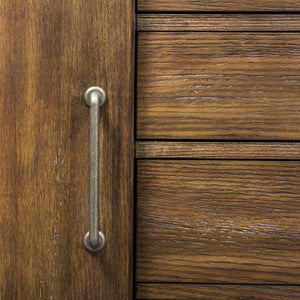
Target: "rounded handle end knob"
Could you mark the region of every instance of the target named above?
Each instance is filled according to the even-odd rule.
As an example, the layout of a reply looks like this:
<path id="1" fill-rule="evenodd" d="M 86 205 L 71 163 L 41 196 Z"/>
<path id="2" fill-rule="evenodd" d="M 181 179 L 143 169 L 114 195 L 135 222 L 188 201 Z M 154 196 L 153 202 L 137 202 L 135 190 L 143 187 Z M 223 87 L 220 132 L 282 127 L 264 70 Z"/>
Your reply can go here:
<path id="1" fill-rule="evenodd" d="M 83 239 L 83 242 L 87 250 L 91 252 L 97 252 L 103 249 L 104 248 L 106 243 L 104 234 L 103 233 L 99 231 L 98 244 L 96 247 L 93 247 L 90 242 L 89 232 L 86 233 Z"/>
<path id="2" fill-rule="evenodd" d="M 97 95 L 99 100 L 99 105 L 100 107 L 105 103 L 106 99 L 106 95 L 105 91 L 101 88 L 96 86 L 91 86 L 93 87 L 88 88 L 84 94 L 84 98 L 85 102 L 88 106 L 90 106 L 90 102 L 92 97 L 92 95 Z"/>

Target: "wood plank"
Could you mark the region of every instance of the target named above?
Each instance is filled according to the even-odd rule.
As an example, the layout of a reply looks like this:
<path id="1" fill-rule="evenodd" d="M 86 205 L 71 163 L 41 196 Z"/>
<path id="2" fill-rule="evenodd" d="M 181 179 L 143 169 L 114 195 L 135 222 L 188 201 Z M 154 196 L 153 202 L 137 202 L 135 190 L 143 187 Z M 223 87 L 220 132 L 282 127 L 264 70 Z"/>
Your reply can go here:
<path id="1" fill-rule="evenodd" d="M 158 31 L 160 32 L 165 31 L 264 31 L 262 32 L 271 31 L 300 31 L 300 16 L 297 14 L 159 14 L 137 14 L 137 31 Z"/>
<path id="2" fill-rule="evenodd" d="M 177 158 L 200 159 L 255 159 L 300 160 L 300 143 L 286 143 L 264 142 L 186 142 L 174 142 L 152 141 L 136 141 L 136 158 Z"/>
<path id="3" fill-rule="evenodd" d="M 208 11 L 236 11 L 240 12 L 243 11 L 252 12 L 257 11 L 261 12 L 266 11 L 287 11 L 300 12 L 300 6 L 299 1 L 295 0 L 254 0 L 250 1 L 242 0 L 178 0 L 138 0 L 137 3 L 138 11 L 160 12 L 179 11 L 199 12 Z"/>
<path id="4" fill-rule="evenodd" d="M 300 140 L 300 134 L 300 95 L 300 35 L 296 33 L 232 33 L 166 32 L 158 33 L 142 32 L 138 34 L 137 89 L 137 139 L 207 139 L 212 140 L 219 139 L 242 140 Z"/>
<path id="5" fill-rule="evenodd" d="M 0 9 L 0 103 L 1 140 L 0 181 L 0 299 L 132 299 L 132 231 L 134 150 L 133 135 L 133 66 L 134 8 L 133 1 L 103 0 L 41 1 L 1 0 Z M 106 236 L 107 246 L 103 252 L 94 255 L 86 251 L 83 244 L 83 236 L 88 230 L 88 148 L 89 110 L 83 99 L 83 92 L 91 85 L 100 85 L 107 93 L 107 104 L 101 108 L 100 133 L 100 212 L 100 228 Z"/>
<path id="6" fill-rule="evenodd" d="M 137 249 L 136 282 L 200 283 L 299 284 L 300 276 L 300 194 L 299 190 L 300 180 L 300 164 L 292 161 L 221 161 L 139 160 L 137 164 Z"/>
<path id="7" fill-rule="evenodd" d="M 202 299 L 209 300 L 214 300 L 219 299 L 226 300 L 241 299 L 262 300 L 260 299 L 269 300 L 283 300 L 300 299 L 300 286 L 279 286 L 257 285 L 220 285 L 212 284 L 208 285 L 192 284 L 164 284 L 142 283 L 138 283 L 137 288 L 136 299 L 162 299 L 184 300 L 182 299 L 198 300 Z"/>

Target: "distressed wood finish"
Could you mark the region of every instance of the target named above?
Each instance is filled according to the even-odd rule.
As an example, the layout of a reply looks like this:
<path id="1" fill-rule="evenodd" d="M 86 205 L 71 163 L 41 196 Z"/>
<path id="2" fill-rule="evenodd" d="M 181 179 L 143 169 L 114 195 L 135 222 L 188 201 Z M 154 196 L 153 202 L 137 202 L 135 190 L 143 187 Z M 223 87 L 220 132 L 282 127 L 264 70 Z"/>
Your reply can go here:
<path id="1" fill-rule="evenodd" d="M 300 106 L 299 102 L 300 88 L 300 35 L 296 33 L 211 33 L 189 32 L 185 33 L 177 32 L 155 33 L 143 32 L 138 34 L 137 111 L 137 139 L 204 139 L 259 140 L 300 140 Z"/>
<path id="2" fill-rule="evenodd" d="M 300 165 L 294 161 L 189 161 L 139 160 L 137 164 L 138 179 L 137 192 L 137 282 L 207 283 L 282 284 L 299 284 L 300 276 L 300 211 L 299 207 L 300 201 Z"/>
<path id="3" fill-rule="evenodd" d="M 187 299 L 192 300 L 214 300 L 218 299 L 227 300 L 240 299 L 263 300 L 283 300 L 300 299 L 300 286 L 279 286 L 257 285 L 248 286 L 242 285 L 214 285 L 178 284 L 163 284 L 139 283 L 137 286 L 137 295 L 136 299 L 158 299 L 162 300 L 166 299 L 179 300 Z"/>
<path id="4" fill-rule="evenodd" d="M 263 142 L 182 142 L 174 142 L 152 141 L 136 141 L 136 158 L 177 158 L 200 159 L 268 159 L 281 160 L 279 159 L 288 160 L 300 160 L 300 143 L 285 143 Z"/>
<path id="5" fill-rule="evenodd" d="M 114 0 L 104 1 L 88 0 L 56 1 L 30 1 L 13 0 L 0 2 L 0 83 L 1 90 L 0 120 L 1 124 L 0 201 L 0 299 L 132 299 L 132 251 L 133 121 L 132 101 L 133 83 L 133 22 L 134 4 L 132 0 L 120 1 Z M 84 90 L 92 85 L 100 85 L 107 93 L 107 103 L 101 109 L 100 134 L 100 227 L 107 239 L 107 247 L 103 252 L 93 255 L 85 250 L 82 239 L 88 228 L 88 146 L 89 112 L 82 97 Z"/>
<path id="6" fill-rule="evenodd" d="M 300 31 L 300 19 L 299 14 L 137 14 L 137 31 L 156 31 L 160 32 L 165 31 L 264 31 L 292 31 L 290 32 Z"/>
<path id="7" fill-rule="evenodd" d="M 241 12 L 240 11 L 250 12 L 257 11 L 263 12 L 261 11 L 300 11 L 300 4 L 298 0 L 254 0 L 250 1 L 244 0 L 137 0 L 138 11 L 162 12 L 177 11 L 188 11 L 192 12 L 213 11 L 222 11 L 226 12 L 235 11 Z"/>

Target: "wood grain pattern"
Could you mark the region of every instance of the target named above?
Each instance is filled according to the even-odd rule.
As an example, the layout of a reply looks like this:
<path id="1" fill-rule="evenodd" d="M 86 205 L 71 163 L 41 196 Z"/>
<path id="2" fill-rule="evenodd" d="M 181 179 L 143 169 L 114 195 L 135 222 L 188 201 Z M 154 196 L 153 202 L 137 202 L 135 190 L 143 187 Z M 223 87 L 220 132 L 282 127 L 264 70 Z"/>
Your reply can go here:
<path id="1" fill-rule="evenodd" d="M 299 103 L 300 87 L 300 37 L 298 33 L 227 33 L 173 32 L 157 33 L 143 32 L 138 34 L 137 109 L 137 139 L 204 139 L 259 140 L 300 140 L 300 107 Z"/>
<path id="2" fill-rule="evenodd" d="M 0 91 L 1 95 L 0 116 L 1 127 L 0 194 L 0 299 L 132 299 L 132 256 L 133 150 L 133 113 L 132 109 L 133 87 L 133 19 L 134 8 L 133 1 L 104 0 L 30 1 L 13 0 L 0 2 Z M 103 252 L 93 255 L 85 250 L 82 239 L 88 228 L 88 150 L 89 111 L 82 97 L 85 89 L 93 85 L 100 85 L 107 93 L 107 104 L 101 108 L 100 135 L 100 166 L 100 227 L 106 236 L 107 246 Z"/>
<path id="3" fill-rule="evenodd" d="M 300 299 L 300 286 L 279 286 L 257 285 L 246 286 L 244 285 L 221 285 L 179 284 L 163 284 L 139 283 L 137 286 L 137 295 L 136 299 L 166 299 L 181 300 L 185 299 L 194 300 L 219 300 L 247 299 L 256 300 L 283 300 Z"/>
<path id="4" fill-rule="evenodd" d="M 157 14 L 137 14 L 137 31 L 158 31 L 160 32 L 165 31 L 264 31 L 262 32 L 271 31 L 300 31 L 300 18 L 298 14 L 161 14 L 155 13 Z"/>
<path id="5" fill-rule="evenodd" d="M 296 12 L 300 11 L 300 6 L 299 1 L 295 0 L 254 0 L 250 1 L 244 0 L 138 0 L 137 3 L 138 11 L 146 11 L 155 12 L 182 11 L 198 12 L 207 11 L 239 11 L 237 12 L 245 11 L 249 12 L 258 11 L 291 11 Z"/>
<path id="6" fill-rule="evenodd" d="M 274 159 L 281 160 L 279 159 L 300 160 L 300 143 L 290 143 L 258 142 L 177 142 L 148 141 L 136 141 L 136 158 L 177 158 L 200 159 Z"/>
<path id="7" fill-rule="evenodd" d="M 207 283 L 288 284 L 299 284 L 300 276 L 300 211 L 299 207 L 300 201 L 299 185 L 300 181 L 300 165 L 292 161 L 189 161 L 139 160 L 137 164 L 138 179 L 137 188 L 137 282 Z"/>

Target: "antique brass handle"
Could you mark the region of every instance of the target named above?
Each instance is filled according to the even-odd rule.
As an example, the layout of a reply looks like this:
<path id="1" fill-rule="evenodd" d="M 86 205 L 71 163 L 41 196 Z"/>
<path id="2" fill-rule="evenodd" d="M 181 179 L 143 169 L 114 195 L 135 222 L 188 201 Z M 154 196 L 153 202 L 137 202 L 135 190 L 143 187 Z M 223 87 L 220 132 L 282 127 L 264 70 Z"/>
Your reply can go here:
<path id="1" fill-rule="evenodd" d="M 99 117 L 100 107 L 105 103 L 106 99 L 106 94 L 101 88 L 97 87 L 91 87 L 85 91 L 84 98 L 86 103 L 89 107 L 90 113 L 90 118 L 89 125 L 90 123 L 89 136 L 89 232 L 86 233 L 83 240 L 86 249 L 92 252 L 97 252 L 101 250 L 105 245 L 105 237 L 103 233 L 99 231 Z"/>

